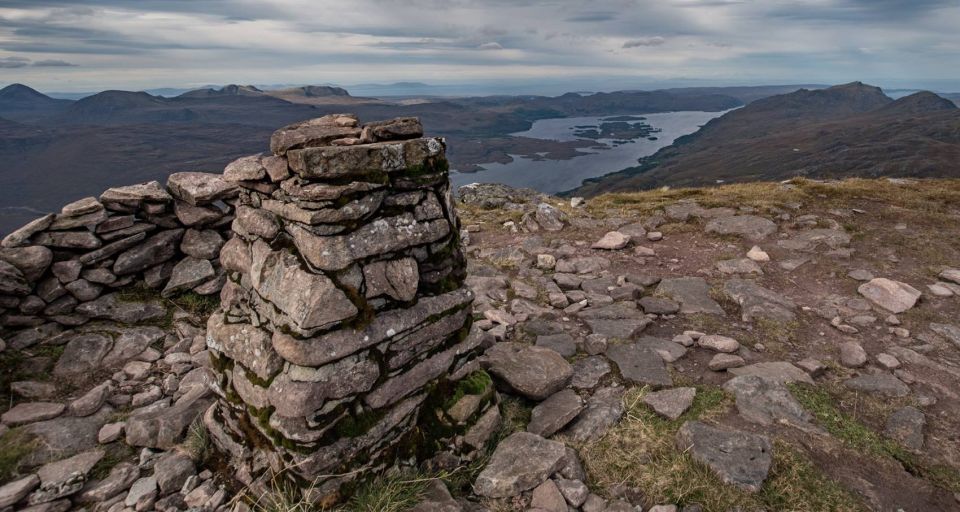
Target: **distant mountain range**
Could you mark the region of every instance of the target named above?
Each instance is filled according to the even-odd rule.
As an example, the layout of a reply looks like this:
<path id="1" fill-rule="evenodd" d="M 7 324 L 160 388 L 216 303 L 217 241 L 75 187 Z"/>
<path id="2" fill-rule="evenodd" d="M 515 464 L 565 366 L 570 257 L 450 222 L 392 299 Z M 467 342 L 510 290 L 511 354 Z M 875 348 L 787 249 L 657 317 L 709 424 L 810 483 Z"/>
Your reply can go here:
<path id="1" fill-rule="evenodd" d="M 383 99 L 354 96 L 344 89 L 330 86 L 304 86 L 265 90 L 256 86 L 232 85 L 187 91 L 173 97 L 156 96 L 145 92 L 105 91 L 76 100 L 53 99 L 24 85 L 16 84 L 0 89 L 0 197 L 0 234 L 20 225 L 26 212 L 57 209 L 68 201 L 96 194 L 111 186 L 164 178 L 172 172 L 191 170 L 220 172 L 226 163 L 242 155 L 265 151 L 269 135 L 280 126 L 330 113 L 354 112 L 366 121 L 407 115 L 420 117 L 430 133 L 446 136 L 450 143 L 449 157 L 456 169 L 491 161 L 515 150 L 515 143 L 508 134 L 528 129 L 534 120 L 553 117 L 695 110 L 722 111 L 742 105 L 742 101 L 718 89 L 696 92 L 644 91 L 548 96 L 502 96 L 479 98 L 443 98 Z M 11 221 L 11 212 L 16 212 L 16 221 Z"/>
<path id="2" fill-rule="evenodd" d="M 677 139 L 673 144 L 640 161 L 638 166 L 587 181 L 570 195 L 594 195 L 606 192 L 638 190 L 662 186 L 701 186 L 716 183 L 787 179 L 796 176 L 824 178 L 895 176 L 900 177 L 960 177 L 960 109 L 950 100 L 930 92 L 919 92 L 894 100 L 875 87 L 855 82 L 818 90 L 802 90 L 760 99 L 711 121 L 696 133 Z"/>

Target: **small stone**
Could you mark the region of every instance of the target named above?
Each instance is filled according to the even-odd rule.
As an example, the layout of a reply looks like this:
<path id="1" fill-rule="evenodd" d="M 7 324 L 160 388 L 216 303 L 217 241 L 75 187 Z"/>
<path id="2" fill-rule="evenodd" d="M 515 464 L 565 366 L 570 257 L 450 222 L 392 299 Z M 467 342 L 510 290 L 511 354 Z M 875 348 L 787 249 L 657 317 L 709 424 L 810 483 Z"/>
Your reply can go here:
<path id="1" fill-rule="evenodd" d="M 591 334 L 586 336 L 582 344 L 582 347 L 585 352 L 590 355 L 596 355 L 604 353 L 608 346 L 608 339 L 604 336 L 600 334 Z"/>
<path id="2" fill-rule="evenodd" d="M 891 370 L 895 369 L 901 366 L 900 361 L 895 357 L 891 355 L 885 353 L 881 353 L 876 356 L 876 358 L 879 364 L 885 368 Z"/>
<path id="3" fill-rule="evenodd" d="M 675 343 L 677 343 L 685 347 L 691 347 L 695 344 L 695 340 L 691 336 L 687 334 L 678 334 L 671 340 Z"/>
<path id="4" fill-rule="evenodd" d="M 697 341 L 697 345 L 701 347 L 713 350 L 717 352 L 728 353 L 736 352 L 741 347 L 738 341 L 732 338 L 720 335 L 706 335 L 701 337 Z"/>
<path id="5" fill-rule="evenodd" d="M 860 344 L 853 342 L 845 342 L 840 344 L 840 359 L 842 364 L 847 367 L 856 368 L 864 365 L 867 360 L 867 354 Z"/>
<path id="6" fill-rule="evenodd" d="M 710 370 L 717 371 L 721 371 L 733 368 L 738 368 L 745 365 L 745 360 L 740 356 L 732 354 L 718 353 L 709 361 L 708 366 Z"/>
<path id="7" fill-rule="evenodd" d="M 766 262 L 770 261 L 770 256 L 758 246 L 753 246 L 746 254 L 747 258 L 756 262 Z"/>
<path id="8" fill-rule="evenodd" d="M 98 444 L 107 444 L 117 440 L 122 436 L 124 430 L 125 422 L 119 422 L 115 423 L 109 423 L 104 425 L 99 431 L 97 437 Z"/>
<path id="9" fill-rule="evenodd" d="M 662 232 L 655 231 L 651 231 L 646 234 L 646 236 L 647 240 L 656 242 L 662 240 L 663 236 Z"/>
<path id="10" fill-rule="evenodd" d="M 196 474 L 196 469 L 192 460 L 185 455 L 174 452 L 163 456 L 157 461 L 154 467 L 154 477 L 160 490 L 161 494 L 165 494 L 176 491 L 181 489 L 186 481 L 189 477 Z"/>
<path id="11" fill-rule="evenodd" d="M 855 269 L 848 272 L 847 276 L 857 281 L 861 281 L 865 282 L 874 279 L 874 275 L 870 271 L 863 269 Z"/>
<path id="12" fill-rule="evenodd" d="M 716 265 L 718 270 L 723 274 L 763 274 L 763 272 L 759 265 L 753 260 L 746 258 L 737 258 L 739 259 L 722 260 L 718 261 Z"/>
<path id="13" fill-rule="evenodd" d="M 569 363 L 553 350 L 534 346 L 527 346 L 509 342 L 499 343 L 487 351 L 481 359 L 481 365 L 522 395 L 535 400 L 543 400 L 563 388 L 571 378 L 573 370 Z"/>
<path id="14" fill-rule="evenodd" d="M 886 373 L 872 375 L 863 375 L 845 381 L 845 386 L 854 390 L 875 393 L 893 397 L 904 397 L 910 393 L 910 388 L 899 379 L 893 375 Z"/>
<path id="15" fill-rule="evenodd" d="M 540 510 L 547 512 L 567 512 L 567 503 L 554 481 L 548 479 L 534 489 L 531 496 L 531 509 Z"/>
<path id="16" fill-rule="evenodd" d="M 548 438 L 568 424 L 572 420 L 583 410 L 584 404 L 581 398 L 572 389 L 565 389 L 554 394 L 539 404 L 533 409 L 530 421 L 527 426 L 527 431 L 543 437 Z"/>
<path id="17" fill-rule="evenodd" d="M 954 295 L 954 292 L 948 287 L 940 283 L 934 283 L 936 284 L 927 285 L 928 290 L 930 291 L 932 295 L 939 297 L 950 297 Z"/>
<path id="18" fill-rule="evenodd" d="M 823 363 L 818 360 L 811 358 L 806 358 L 796 363 L 796 365 L 808 373 L 811 377 L 815 378 L 821 376 L 826 372 L 827 368 Z"/>
<path id="19" fill-rule="evenodd" d="M 681 387 L 660 391 L 647 393 L 644 397 L 644 402 L 652 408 L 659 414 L 671 420 L 675 420 L 681 416 L 693 403 L 696 393 L 696 389 L 691 387 Z"/>
<path id="20" fill-rule="evenodd" d="M 124 504 L 129 507 L 137 505 L 140 500 L 151 495 L 151 494 L 155 495 L 157 491 L 157 483 L 155 478 L 151 476 L 141 478 L 133 483 L 124 501 Z"/>
<path id="21" fill-rule="evenodd" d="M 547 254 L 538 254 L 537 257 L 537 268 L 545 270 L 553 270 L 556 265 L 556 259 L 553 255 Z"/>
<path id="22" fill-rule="evenodd" d="M 631 239 L 631 237 L 617 231 L 612 231 L 607 233 L 599 240 L 592 244 L 591 248 L 605 250 L 617 250 L 622 249 L 628 245 Z"/>

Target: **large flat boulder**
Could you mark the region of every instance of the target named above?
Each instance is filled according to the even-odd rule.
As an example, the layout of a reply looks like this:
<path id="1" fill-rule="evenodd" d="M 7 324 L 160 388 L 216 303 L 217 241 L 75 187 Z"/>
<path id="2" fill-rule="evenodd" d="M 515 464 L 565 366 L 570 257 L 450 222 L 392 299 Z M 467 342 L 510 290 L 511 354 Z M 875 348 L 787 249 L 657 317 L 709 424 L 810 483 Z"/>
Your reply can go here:
<path id="1" fill-rule="evenodd" d="M 752 241 L 758 241 L 763 239 L 777 231 L 777 225 L 772 221 L 762 217 L 751 215 L 736 215 L 734 216 L 718 217 L 711 220 L 705 225 L 705 231 L 711 233 L 715 233 L 723 235 L 737 235 Z"/>
<path id="2" fill-rule="evenodd" d="M 858 292 L 873 303 L 895 314 L 904 312 L 912 308 L 921 296 L 921 292 L 908 284 L 884 278 L 876 278 L 859 286 Z"/>
<path id="3" fill-rule="evenodd" d="M 646 344 L 638 343 L 616 344 L 609 347 L 606 352 L 606 356 L 617 366 L 622 377 L 630 383 L 659 387 L 672 386 L 672 379 L 666 368 L 663 360 L 659 353 L 652 347 Z"/>
<path id="4" fill-rule="evenodd" d="M 677 434 L 677 445 L 680 450 L 689 453 L 694 459 L 710 468 L 723 482 L 736 486 L 748 492 L 758 492 L 766 479 L 772 464 L 772 444 L 767 437 L 744 432 L 718 428 L 696 421 L 688 421 L 682 425 Z"/>
<path id="5" fill-rule="evenodd" d="M 517 343 L 508 342 L 495 345 L 482 356 L 481 365 L 504 382 L 514 391 L 533 400 L 544 400 L 567 385 L 573 373 L 573 368 L 564 358 L 552 350 L 541 347 L 524 345 Z"/>
<path id="6" fill-rule="evenodd" d="M 528 432 L 518 432 L 509 436 L 498 445 L 486 466 L 474 482 L 474 492 L 481 496 L 493 498 L 502 498 L 516 496 L 525 491 L 535 488 L 563 466 L 566 450 L 562 443 L 548 440 Z"/>
<path id="7" fill-rule="evenodd" d="M 782 293 L 775 292 L 759 285 L 754 280 L 738 279 L 730 279 L 724 285 L 723 289 L 724 293 L 741 307 L 741 317 L 744 322 L 751 322 L 756 319 L 762 319 L 777 322 L 789 322 L 795 320 L 796 316 L 795 312 L 797 305 Z"/>
<path id="8" fill-rule="evenodd" d="M 701 313 L 723 315 L 725 314 L 720 305 L 710 295 L 710 286 L 702 277 L 683 277 L 662 279 L 656 290 L 657 295 L 666 296 L 680 304 L 680 314 L 692 314 Z"/>

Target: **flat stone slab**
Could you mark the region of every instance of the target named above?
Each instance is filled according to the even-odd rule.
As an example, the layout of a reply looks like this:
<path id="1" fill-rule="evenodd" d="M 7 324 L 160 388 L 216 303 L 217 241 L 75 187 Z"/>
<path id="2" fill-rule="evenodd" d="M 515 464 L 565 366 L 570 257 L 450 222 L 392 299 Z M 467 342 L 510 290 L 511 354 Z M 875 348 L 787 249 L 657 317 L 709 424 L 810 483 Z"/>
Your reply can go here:
<path id="1" fill-rule="evenodd" d="M 556 352 L 546 348 L 507 342 L 495 345 L 482 356 L 480 363 L 494 375 L 502 380 L 512 389 L 528 398 L 536 400 L 544 400 L 564 387 L 569 381 L 573 372 L 573 367 Z"/>
<path id="2" fill-rule="evenodd" d="M 727 391 L 735 395 L 737 410 L 743 418 L 751 422 L 763 425 L 771 425 L 777 423 L 784 423 L 808 429 L 813 416 L 801 406 L 783 384 L 754 375 L 736 377 L 726 382 L 723 387 Z"/>
<path id="3" fill-rule="evenodd" d="M 553 350 L 564 357 L 573 357 L 576 353 L 576 343 L 574 339 L 571 335 L 564 333 L 555 334 L 541 335 L 537 337 L 536 345 Z"/>
<path id="4" fill-rule="evenodd" d="M 573 388 L 578 389 L 592 389 L 598 385 L 601 379 L 611 371 L 611 367 L 608 361 L 603 356 L 591 356 L 576 361 L 573 365 L 573 376 L 570 383 Z"/>
<path id="5" fill-rule="evenodd" d="M 0 417 L 0 423 L 11 427 L 48 420 L 57 417 L 65 411 L 65 405 L 61 403 L 43 402 L 24 402 L 16 405 L 4 413 Z"/>
<path id="6" fill-rule="evenodd" d="M 677 446 L 682 451 L 687 451 L 696 460 L 706 465 L 724 482 L 738 487 L 747 492 L 758 492 L 766 479 L 772 463 L 772 444 L 767 437 L 744 432 L 717 428 L 695 421 L 687 421 L 677 433 Z"/>
<path id="7" fill-rule="evenodd" d="M 723 315 L 725 314 L 720 305 L 710 295 L 710 286 L 705 279 L 698 277 L 664 278 L 659 284 L 656 291 L 657 295 L 669 297 L 680 304 L 680 314 L 692 314 L 701 313 Z"/>
<path id="8" fill-rule="evenodd" d="M 886 423 L 884 433 L 886 436 L 897 441 L 907 448 L 914 451 L 918 451 L 922 449 L 924 442 L 924 430 L 926 423 L 925 417 L 922 411 L 912 406 L 906 406 L 892 413 L 889 417 Z"/>
<path id="9" fill-rule="evenodd" d="M 814 384 L 813 380 L 808 373 L 788 362 L 782 361 L 777 361 L 773 362 L 762 362 L 736 368 L 731 368 L 726 371 L 736 376 L 741 376 L 754 375 L 783 384 L 795 382 L 802 382 L 810 384 Z"/>
<path id="10" fill-rule="evenodd" d="M 131 324 L 145 322 L 163 317 L 167 312 L 166 308 L 160 303 L 156 301 L 123 301 L 117 293 L 111 293 L 93 301 L 81 304 L 74 310 L 78 313 L 91 318 L 112 320 L 117 322 Z"/>
<path id="11" fill-rule="evenodd" d="M 605 319 L 586 319 L 585 322 L 588 326 L 593 334 L 598 334 L 611 339 L 629 340 L 640 334 L 652 321 L 646 317 L 641 319 L 625 319 L 621 320 Z"/>
<path id="12" fill-rule="evenodd" d="M 551 436 L 572 421 L 584 408 L 583 400 L 571 389 L 564 389 L 552 395 L 533 409 L 531 419 L 527 427 L 527 431 L 546 438 Z"/>
<path id="13" fill-rule="evenodd" d="M 624 412 L 623 399 L 624 387 L 606 387 L 597 390 L 587 401 L 587 406 L 567 429 L 565 433 L 576 442 L 584 442 L 599 438 L 611 427 L 619 421 Z"/>
<path id="14" fill-rule="evenodd" d="M 759 285 L 753 280 L 737 279 L 729 279 L 724 285 L 723 290 L 726 295 L 741 307 L 741 320 L 750 322 L 756 319 L 762 319 L 780 322 L 792 322 L 796 317 L 795 311 L 798 305 L 781 293 L 774 292 Z"/>
<path id="15" fill-rule="evenodd" d="M 946 338 L 951 342 L 960 350 L 960 327 L 948 324 L 932 323 L 929 326 L 930 330 Z"/>
<path id="16" fill-rule="evenodd" d="M 648 405 L 658 414 L 670 420 L 675 420 L 681 416 L 693 403 L 696 393 L 696 389 L 692 387 L 682 387 L 647 393 L 644 397 L 643 402 Z"/>
<path id="17" fill-rule="evenodd" d="M 493 498 L 512 497 L 538 486 L 563 465 L 566 451 L 563 443 L 548 440 L 528 432 L 518 432 L 509 436 L 498 445 L 486 466 L 475 481 L 473 489 L 478 495 Z"/>
<path id="18" fill-rule="evenodd" d="M 844 384 L 849 388 L 854 390 L 885 395 L 893 397 L 902 397 L 907 396 L 910 392 L 910 387 L 896 377 L 890 374 L 877 374 L 875 375 L 864 375 L 847 380 Z"/>
<path id="19" fill-rule="evenodd" d="M 921 296 L 921 292 L 908 284 L 884 278 L 876 278 L 859 286 L 858 292 L 875 304 L 895 314 L 904 312 L 912 308 Z"/>
<path id="20" fill-rule="evenodd" d="M 663 360 L 654 348 L 638 343 L 618 344 L 610 346 L 606 353 L 607 357 L 616 364 L 623 378 L 631 383 L 660 387 L 673 385 L 672 379 L 666 369 Z"/>
<path id="21" fill-rule="evenodd" d="M 824 245 L 832 249 L 837 249 L 849 245 L 851 238 L 849 234 L 842 230 L 832 229 L 812 229 L 798 233 L 789 239 L 785 240 L 779 240 L 777 243 L 779 247 L 790 250 L 809 252 L 817 250 L 820 246 Z"/>
<path id="22" fill-rule="evenodd" d="M 772 221 L 762 217 L 751 215 L 734 215 L 736 216 L 721 217 L 715 218 L 709 221 L 705 227 L 705 231 L 709 233 L 715 233 L 725 235 L 737 235 L 753 241 L 760 241 L 777 231 L 777 225 Z"/>

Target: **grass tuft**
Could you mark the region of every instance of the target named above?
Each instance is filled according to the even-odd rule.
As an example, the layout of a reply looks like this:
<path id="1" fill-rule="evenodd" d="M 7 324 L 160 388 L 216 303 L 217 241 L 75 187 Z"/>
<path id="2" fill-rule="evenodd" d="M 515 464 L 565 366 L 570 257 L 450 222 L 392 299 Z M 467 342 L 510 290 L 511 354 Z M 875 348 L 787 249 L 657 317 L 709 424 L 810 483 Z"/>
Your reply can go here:
<path id="1" fill-rule="evenodd" d="M 14 428 L 0 436 L 0 482 L 7 482 L 11 480 L 19 474 L 21 460 L 34 450 L 38 444 L 38 440 L 23 430 L 18 428 Z"/>
<path id="2" fill-rule="evenodd" d="M 751 494 L 721 482 L 713 472 L 676 447 L 675 435 L 681 425 L 688 420 L 707 420 L 725 413 L 732 405 L 732 397 L 717 387 L 699 386 L 693 406 L 677 420 L 671 421 L 655 415 L 642 401 L 647 389 L 631 389 L 625 396 L 625 418 L 602 438 L 581 447 L 580 453 L 592 483 L 602 492 L 616 485 L 625 485 L 642 489 L 649 503 L 699 504 L 705 510 L 730 510 L 735 509 L 860 511 L 864 509 L 855 498 L 816 470 L 815 466 L 798 450 L 779 441 L 774 451 L 774 463 L 767 481 L 759 493 Z"/>
<path id="3" fill-rule="evenodd" d="M 207 461 L 212 453 L 212 446 L 208 431 L 201 418 L 197 418 L 190 426 L 183 444 L 183 447 L 187 454 L 198 464 L 202 464 Z"/>

